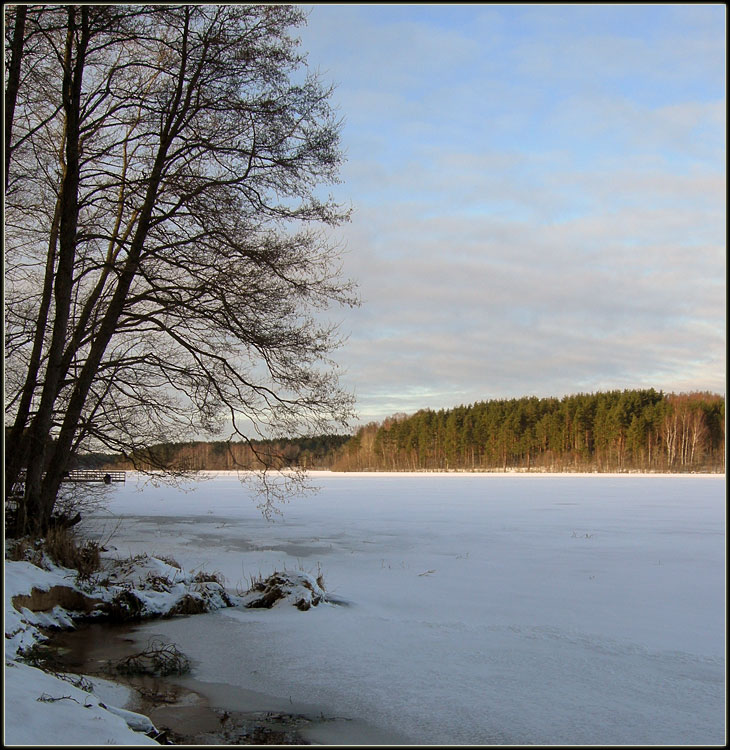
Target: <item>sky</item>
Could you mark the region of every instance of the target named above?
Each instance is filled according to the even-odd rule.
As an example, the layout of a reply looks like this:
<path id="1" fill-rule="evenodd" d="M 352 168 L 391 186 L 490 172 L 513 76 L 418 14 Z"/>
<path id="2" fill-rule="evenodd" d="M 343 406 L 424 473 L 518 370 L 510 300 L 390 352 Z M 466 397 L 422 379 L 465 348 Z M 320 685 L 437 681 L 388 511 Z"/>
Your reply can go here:
<path id="1" fill-rule="evenodd" d="M 354 211 L 351 222 L 335 230 L 333 239 L 344 248 L 344 274 L 359 283 L 360 308 L 332 311 L 347 341 L 334 357 L 342 369 L 341 383 L 357 397 L 358 422 L 364 423 L 396 413 L 530 395 L 542 397 L 625 388 L 725 392 L 725 5 L 716 4 L 643 5 L 335 4 L 310 6 L 307 27 L 297 30 L 310 67 L 336 87 L 331 101 L 343 118 L 342 145 L 347 161 L 331 194 Z"/>

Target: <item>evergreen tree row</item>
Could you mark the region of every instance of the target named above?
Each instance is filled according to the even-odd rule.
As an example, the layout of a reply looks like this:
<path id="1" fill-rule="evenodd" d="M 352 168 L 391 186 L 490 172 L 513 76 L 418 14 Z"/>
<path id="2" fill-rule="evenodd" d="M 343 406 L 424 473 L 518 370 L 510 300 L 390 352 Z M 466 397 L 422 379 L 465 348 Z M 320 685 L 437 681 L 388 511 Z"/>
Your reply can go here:
<path id="1" fill-rule="evenodd" d="M 157 445 L 124 459 L 98 456 L 93 465 L 103 462 L 109 467 L 132 469 L 224 470 L 296 467 L 342 471 L 496 471 L 519 470 L 554 471 L 620 471 L 725 472 L 725 399 L 720 395 L 703 392 L 670 395 L 650 389 L 614 391 L 572 395 L 560 399 L 529 397 L 486 401 L 437 411 L 426 409 L 411 415 L 399 414 L 361 428 L 353 435 L 326 435 L 275 440 L 169 443 Z"/>
<path id="2" fill-rule="evenodd" d="M 615 391 L 573 395 L 561 399 L 529 397 L 505 400 L 492 400 L 446 410 L 422 410 L 411 416 L 398 415 L 362 428 L 340 451 L 331 467 L 337 470 L 379 470 L 402 471 L 431 470 L 506 470 L 510 469 L 560 471 L 724 471 L 724 442 L 725 402 L 723 397 L 710 393 L 668 394 L 649 389 Z"/>

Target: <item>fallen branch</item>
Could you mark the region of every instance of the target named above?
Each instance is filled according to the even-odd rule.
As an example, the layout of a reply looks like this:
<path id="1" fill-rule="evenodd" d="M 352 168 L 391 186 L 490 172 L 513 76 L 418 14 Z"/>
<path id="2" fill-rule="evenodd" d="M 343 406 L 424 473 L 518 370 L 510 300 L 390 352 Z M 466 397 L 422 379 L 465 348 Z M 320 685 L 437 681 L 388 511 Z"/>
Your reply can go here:
<path id="1" fill-rule="evenodd" d="M 159 642 L 152 642 L 147 649 L 139 653 L 126 657 L 115 665 L 116 671 L 126 674 L 141 674 L 156 675 L 183 674 L 190 670 L 190 663 L 187 657 L 173 644 L 163 644 Z"/>
<path id="2" fill-rule="evenodd" d="M 56 702 L 64 700 L 71 700 L 83 706 L 88 708 L 94 705 L 90 703 L 82 703 L 76 699 L 71 696 L 67 696 L 53 697 L 46 693 L 42 693 L 36 700 L 39 702 L 44 702 L 49 703 Z"/>

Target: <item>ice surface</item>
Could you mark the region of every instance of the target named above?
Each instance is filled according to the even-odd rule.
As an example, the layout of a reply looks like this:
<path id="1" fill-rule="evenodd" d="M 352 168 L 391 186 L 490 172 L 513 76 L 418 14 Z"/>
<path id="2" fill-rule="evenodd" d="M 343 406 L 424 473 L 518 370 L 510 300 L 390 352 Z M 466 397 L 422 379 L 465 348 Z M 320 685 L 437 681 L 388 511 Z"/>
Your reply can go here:
<path id="1" fill-rule="evenodd" d="M 133 480 L 115 491 L 107 515 L 101 514 L 85 527 L 103 536 L 124 518 L 111 540 L 119 555 L 144 553 L 173 556 L 184 568 L 221 572 L 233 590 L 246 588 L 250 577 L 283 568 L 323 574 L 326 589 L 348 606 L 319 606 L 309 611 L 228 609 L 209 614 L 144 624 L 140 638 L 160 633 L 193 659 L 195 678 L 318 708 L 326 715 L 365 722 L 394 741 L 435 744 L 723 744 L 725 739 L 724 674 L 725 630 L 725 476 L 315 474 L 320 493 L 293 499 L 274 523 L 265 521 L 234 474 L 217 473 L 191 492 L 146 485 L 141 492 Z"/>

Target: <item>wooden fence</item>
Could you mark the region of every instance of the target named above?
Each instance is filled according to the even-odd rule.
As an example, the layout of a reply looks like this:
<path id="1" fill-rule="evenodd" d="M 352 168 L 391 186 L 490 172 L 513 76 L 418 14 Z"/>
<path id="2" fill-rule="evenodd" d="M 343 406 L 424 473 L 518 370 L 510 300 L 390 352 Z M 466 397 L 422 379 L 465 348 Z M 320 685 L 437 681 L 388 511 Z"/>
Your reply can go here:
<path id="1" fill-rule="evenodd" d="M 102 482 L 107 484 L 120 482 L 124 484 L 126 476 L 126 471 L 81 470 L 74 470 L 69 472 L 64 477 L 63 481 L 68 482 Z"/>

